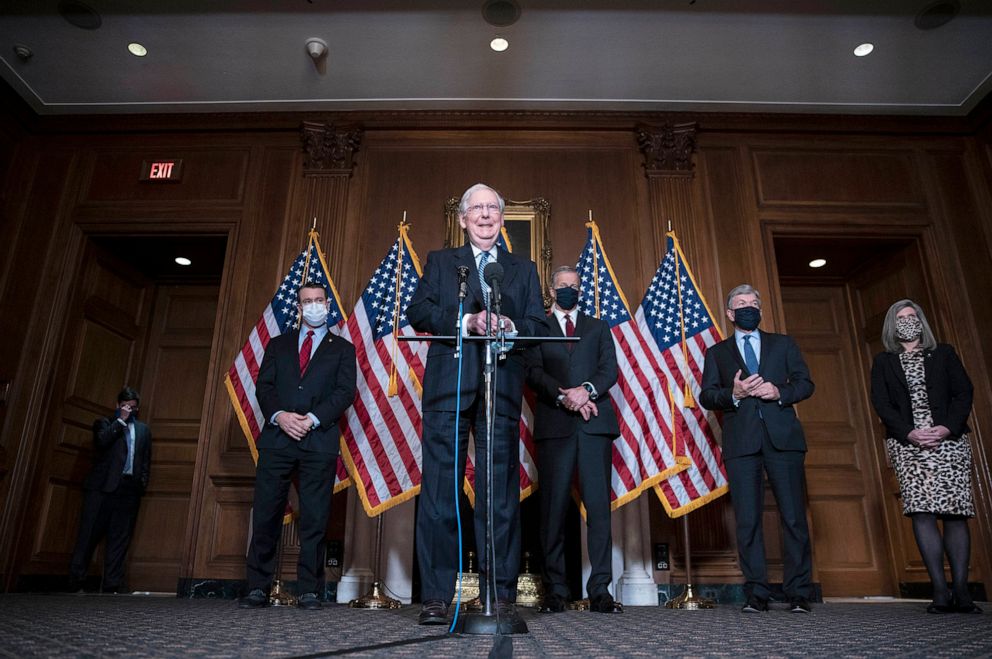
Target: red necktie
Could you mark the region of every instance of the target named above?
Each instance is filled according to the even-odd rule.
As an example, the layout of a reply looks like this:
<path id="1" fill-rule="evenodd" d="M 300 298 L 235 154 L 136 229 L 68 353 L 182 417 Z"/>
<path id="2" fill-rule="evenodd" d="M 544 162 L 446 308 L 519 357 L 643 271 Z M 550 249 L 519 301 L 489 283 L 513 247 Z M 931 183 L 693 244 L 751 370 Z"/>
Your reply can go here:
<path id="1" fill-rule="evenodd" d="M 305 373 L 311 356 L 314 331 L 309 329 L 300 349 L 299 359 L 300 371 L 301 376 Z"/>
<path id="2" fill-rule="evenodd" d="M 570 314 L 565 314 L 565 333 L 567 337 L 573 337 L 575 334 L 575 327 L 571 319 Z M 574 343 L 569 342 L 567 345 L 567 349 L 570 351 L 574 348 Z"/>

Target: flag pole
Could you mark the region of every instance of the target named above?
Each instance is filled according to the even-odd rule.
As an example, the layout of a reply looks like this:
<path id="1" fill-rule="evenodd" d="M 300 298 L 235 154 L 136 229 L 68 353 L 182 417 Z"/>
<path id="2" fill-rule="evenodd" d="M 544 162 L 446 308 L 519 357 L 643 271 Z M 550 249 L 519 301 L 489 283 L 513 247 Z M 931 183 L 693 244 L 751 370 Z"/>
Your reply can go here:
<path id="1" fill-rule="evenodd" d="M 688 520 L 689 514 L 684 514 L 682 518 L 682 524 L 686 573 L 686 583 L 685 590 L 678 596 L 668 601 L 666 607 L 672 609 L 693 610 L 716 609 L 716 603 L 711 599 L 696 595 L 693 590 L 690 539 Z"/>
<path id="2" fill-rule="evenodd" d="M 373 582 L 370 591 L 363 597 L 353 600 L 349 604 L 350 608 L 384 610 L 401 608 L 401 602 L 385 594 L 385 587 L 379 579 L 379 567 L 381 556 L 381 549 L 383 526 L 383 518 L 385 510 L 377 516 L 377 523 L 374 553 L 373 574 Z"/>

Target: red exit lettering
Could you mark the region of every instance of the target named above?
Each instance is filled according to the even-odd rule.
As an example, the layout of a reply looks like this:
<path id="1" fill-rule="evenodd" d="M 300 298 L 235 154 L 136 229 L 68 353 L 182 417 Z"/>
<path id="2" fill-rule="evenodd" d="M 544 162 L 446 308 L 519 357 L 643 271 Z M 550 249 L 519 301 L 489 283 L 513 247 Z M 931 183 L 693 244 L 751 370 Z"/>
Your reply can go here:
<path id="1" fill-rule="evenodd" d="M 170 179 L 173 170 L 174 164 L 173 162 L 154 162 L 150 164 L 149 179 Z"/>

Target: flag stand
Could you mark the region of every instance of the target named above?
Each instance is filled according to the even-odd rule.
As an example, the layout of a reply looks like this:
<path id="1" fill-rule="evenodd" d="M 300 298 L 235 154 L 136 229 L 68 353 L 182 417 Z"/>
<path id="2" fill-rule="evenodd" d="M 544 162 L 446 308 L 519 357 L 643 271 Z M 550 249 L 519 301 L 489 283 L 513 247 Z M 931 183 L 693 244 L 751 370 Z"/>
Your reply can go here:
<path id="1" fill-rule="evenodd" d="M 284 528 L 277 548 L 276 567 L 276 571 L 271 592 L 269 596 L 269 604 L 272 606 L 292 606 L 297 603 L 297 599 L 294 595 L 283 591 L 283 586 L 281 578 L 284 548 L 287 542 L 287 535 L 291 537 L 296 533 L 287 533 L 286 530 L 295 531 L 296 520 L 295 519 L 287 525 L 288 529 Z"/>
<path id="2" fill-rule="evenodd" d="M 385 588 L 379 579 L 379 566 L 381 555 L 382 529 L 384 512 L 377 515 L 377 522 L 373 569 L 373 583 L 369 592 L 363 597 L 353 600 L 349 604 L 350 608 L 371 609 L 396 609 L 401 607 L 401 602 L 385 594 Z"/>
<path id="3" fill-rule="evenodd" d="M 711 599 L 695 595 L 693 591 L 691 565 L 690 537 L 688 523 L 688 514 L 682 516 L 686 577 L 686 583 L 685 590 L 678 596 L 668 601 L 665 607 L 673 609 L 695 610 L 716 608 L 716 603 Z"/>

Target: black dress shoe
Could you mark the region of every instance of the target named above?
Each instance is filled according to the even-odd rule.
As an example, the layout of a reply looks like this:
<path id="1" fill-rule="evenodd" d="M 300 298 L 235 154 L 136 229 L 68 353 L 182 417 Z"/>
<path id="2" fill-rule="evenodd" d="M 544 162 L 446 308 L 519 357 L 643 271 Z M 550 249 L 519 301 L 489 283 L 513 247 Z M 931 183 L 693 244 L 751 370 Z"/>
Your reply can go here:
<path id="1" fill-rule="evenodd" d="M 590 611 L 602 613 L 622 613 L 623 609 L 622 604 L 616 602 L 610 593 L 594 596 L 590 601 Z"/>
<path id="2" fill-rule="evenodd" d="M 932 614 L 946 614 L 955 612 L 955 607 L 951 604 L 939 604 L 932 602 L 926 607 L 926 612 Z"/>
<path id="3" fill-rule="evenodd" d="M 811 613 L 811 608 L 809 602 L 803 597 L 795 597 L 790 599 L 789 606 L 791 613 Z"/>
<path id="4" fill-rule="evenodd" d="M 515 603 L 508 600 L 499 599 L 497 602 L 496 612 L 498 617 L 509 620 L 518 618 L 518 615 Z"/>
<path id="5" fill-rule="evenodd" d="M 564 597 L 555 593 L 550 593 L 543 598 L 538 608 L 538 612 L 543 613 L 559 613 L 565 611 L 566 607 L 566 601 Z"/>
<path id="6" fill-rule="evenodd" d="M 965 604 L 960 603 L 956 598 L 952 603 L 953 612 L 957 613 L 972 614 L 982 614 L 983 610 L 972 602 Z"/>
<path id="7" fill-rule="evenodd" d="M 318 610 L 322 608 L 322 605 L 316 593 L 304 593 L 297 599 L 297 607 L 306 610 Z"/>
<path id="8" fill-rule="evenodd" d="M 442 625 L 447 623 L 447 611 L 448 607 L 442 600 L 428 600 L 423 603 L 418 619 L 418 623 L 422 625 Z"/>
<path id="9" fill-rule="evenodd" d="M 747 598 L 747 601 L 740 611 L 747 613 L 751 613 L 766 612 L 768 609 L 768 600 L 752 595 Z"/>
<path id="10" fill-rule="evenodd" d="M 247 596 L 240 598 L 238 602 L 239 608 L 246 609 L 253 609 L 262 608 L 268 606 L 269 602 L 268 594 L 260 589 L 253 589 Z"/>

